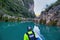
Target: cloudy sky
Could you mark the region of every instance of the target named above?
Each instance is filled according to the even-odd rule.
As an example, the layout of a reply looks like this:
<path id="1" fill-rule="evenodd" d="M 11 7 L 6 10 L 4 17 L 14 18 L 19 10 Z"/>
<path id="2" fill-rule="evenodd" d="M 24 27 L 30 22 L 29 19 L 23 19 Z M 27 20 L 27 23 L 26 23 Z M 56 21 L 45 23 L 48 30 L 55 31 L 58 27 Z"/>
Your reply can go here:
<path id="1" fill-rule="evenodd" d="M 58 0 L 34 0 L 34 10 L 36 15 L 39 15 L 43 9 L 44 10 L 46 7 L 46 5 L 50 5 Z"/>

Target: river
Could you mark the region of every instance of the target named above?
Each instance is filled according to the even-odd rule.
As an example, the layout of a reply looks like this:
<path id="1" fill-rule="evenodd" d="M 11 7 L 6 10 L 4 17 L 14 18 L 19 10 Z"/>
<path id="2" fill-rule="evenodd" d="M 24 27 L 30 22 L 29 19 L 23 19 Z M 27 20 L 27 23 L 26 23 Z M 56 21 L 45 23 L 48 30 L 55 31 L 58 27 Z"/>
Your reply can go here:
<path id="1" fill-rule="evenodd" d="M 33 27 L 34 25 L 34 23 L 32 22 L 0 22 L 0 40 L 23 40 L 24 33 L 27 32 L 27 26 L 29 26 Z M 48 26 L 41 24 L 38 25 L 40 29 L 40 33 L 42 34 L 45 39 L 46 40 L 60 40 L 60 27 L 56 26 Z"/>

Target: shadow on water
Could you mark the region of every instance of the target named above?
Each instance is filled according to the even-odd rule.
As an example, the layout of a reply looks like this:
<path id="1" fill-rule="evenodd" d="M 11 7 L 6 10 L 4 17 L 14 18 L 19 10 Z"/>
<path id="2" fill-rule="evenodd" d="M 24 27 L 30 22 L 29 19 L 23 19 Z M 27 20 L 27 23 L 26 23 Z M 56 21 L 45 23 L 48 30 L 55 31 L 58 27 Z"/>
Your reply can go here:
<path id="1" fill-rule="evenodd" d="M 0 40 L 23 40 L 24 33 L 27 32 L 27 26 L 29 26 L 33 27 L 34 25 L 34 23 L 32 22 L 0 22 L 0 33 L 1 37 L 0 35 Z M 43 36 L 42 35 L 42 39 L 44 35 L 44 39 L 45 37 L 45 40 L 60 40 L 60 27 L 56 27 L 52 26 L 50 27 L 45 25 L 39 24 L 41 25 L 38 25 L 40 29 L 41 34 L 43 35 Z"/>

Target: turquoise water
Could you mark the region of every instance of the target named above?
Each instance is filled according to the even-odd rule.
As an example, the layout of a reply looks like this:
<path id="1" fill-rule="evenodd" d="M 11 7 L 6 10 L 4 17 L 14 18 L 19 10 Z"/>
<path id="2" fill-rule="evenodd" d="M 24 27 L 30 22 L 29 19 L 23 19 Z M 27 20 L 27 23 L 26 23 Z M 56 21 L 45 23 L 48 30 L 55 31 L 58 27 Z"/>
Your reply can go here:
<path id="1" fill-rule="evenodd" d="M 25 23 L 17 22 L 0 22 L 0 40 L 23 40 L 24 33 L 27 32 L 27 26 L 29 26 L 33 27 L 34 25 L 34 23 L 32 22 L 23 22 Z M 40 33 L 44 36 L 45 40 L 60 40 L 60 27 L 53 26 L 49 27 L 51 26 L 48 26 L 40 24 L 38 25 L 40 29 Z"/>

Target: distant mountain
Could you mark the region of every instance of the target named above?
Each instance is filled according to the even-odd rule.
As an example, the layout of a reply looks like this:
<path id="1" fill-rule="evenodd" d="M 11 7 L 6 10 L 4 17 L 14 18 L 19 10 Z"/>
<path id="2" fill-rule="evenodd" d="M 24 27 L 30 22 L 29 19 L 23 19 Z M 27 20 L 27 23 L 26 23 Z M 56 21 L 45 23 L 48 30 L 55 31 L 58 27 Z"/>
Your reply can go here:
<path id="1" fill-rule="evenodd" d="M 53 4 L 44 11 L 41 12 L 41 14 L 40 18 L 44 21 L 44 19 L 46 23 L 44 24 L 51 25 L 59 25 L 60 27 L 60 0 L 57 1 L 57 2 Z M 41 21 L 41 20 L 40 19 L 40 21 Z"/>
<path id="2" fill-rule="evenodd" d="M 34 1 L 32 0 L 0 0 L 0 14 L 4 15 L 5 14 L 12 16 L 13 16 L 26 17 L 35 17 L 34 10 Z"/>

